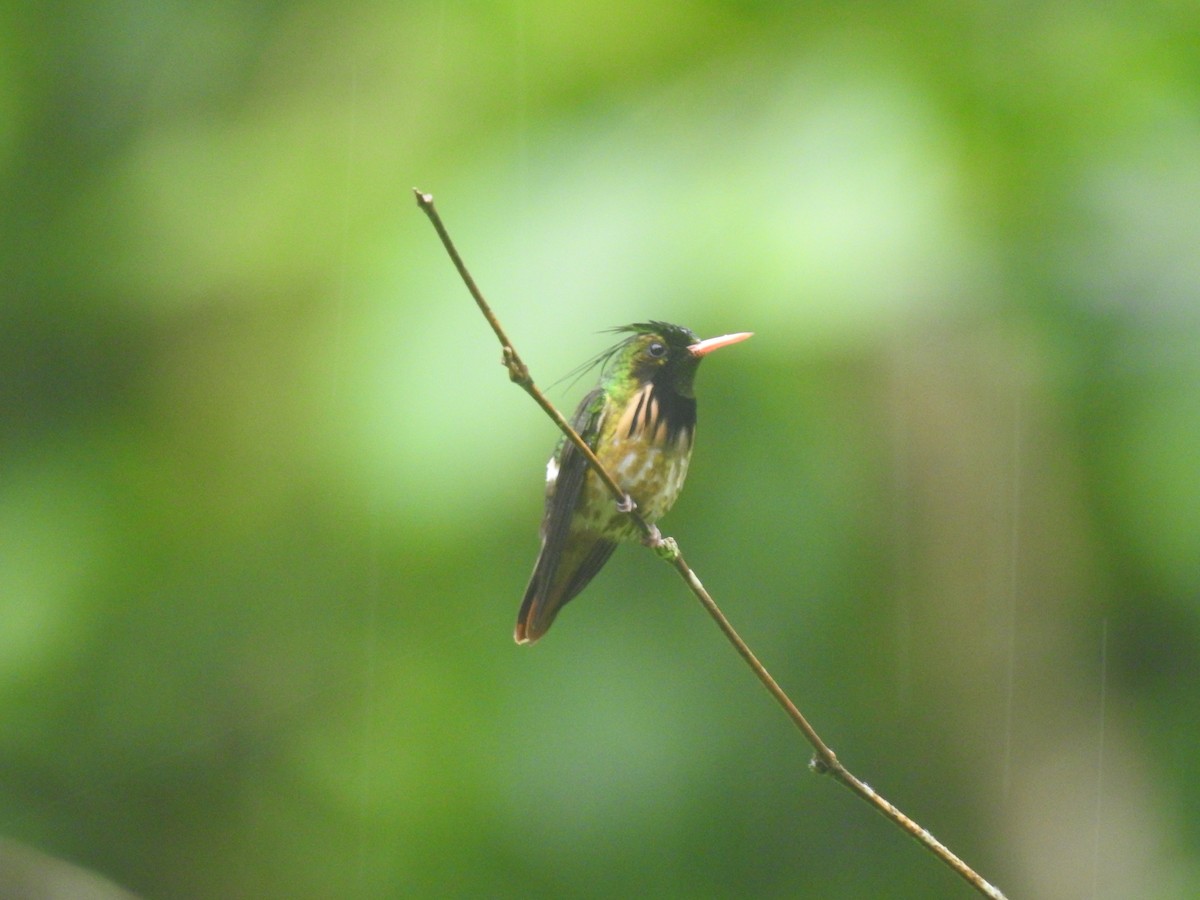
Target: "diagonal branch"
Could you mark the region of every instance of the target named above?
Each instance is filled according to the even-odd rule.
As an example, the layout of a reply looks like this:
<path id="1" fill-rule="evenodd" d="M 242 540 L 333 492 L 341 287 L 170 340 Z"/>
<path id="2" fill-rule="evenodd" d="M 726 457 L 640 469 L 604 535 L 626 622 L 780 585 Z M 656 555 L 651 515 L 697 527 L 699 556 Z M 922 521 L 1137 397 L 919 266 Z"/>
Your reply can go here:
<path id="1" fill-rule="evenodd" d="M 417 204 L 430 220 L 462 279 L 502 346 L 502 360 L 512 380 L 525 390 L 551 418 L 566 437 L 579 449 L 615 499 L 658 553 L 671 564 L 759 680 L 784 710 L 816 752 L 809 765 L 816 772 L 830 775 L 869 803 L 957 873 L 979 893 L 994 900 L 1005 900 L 1004 895 L 984 879 L 936 838 L 845 768 L 737 632 L 687 563 L 673 538 L 660 538 L 657 529 L 645 522 L 634 508 L 628 495 L 599 461 L 592 450 L 534 383 L 526 367 L 466 267 L 435 208 L 432 195 L 413 188 Z"/>
<path id="2" fill-rule="evenodd" d="M 427 215 L 464 283 L 501 344 L 502 350 L 502 364 L 508 369 L 511 380 L 527 392 L 582 454 L 590 465 L 646 538 L 653 538 L 656 534 L 655 530 L 636 513 L 632 500 L 600 462 L 593 451 L 534 383 L 525 365 L 467 269 L 433 204 L 433 196 L 413 188 L 418 205 Z"/>

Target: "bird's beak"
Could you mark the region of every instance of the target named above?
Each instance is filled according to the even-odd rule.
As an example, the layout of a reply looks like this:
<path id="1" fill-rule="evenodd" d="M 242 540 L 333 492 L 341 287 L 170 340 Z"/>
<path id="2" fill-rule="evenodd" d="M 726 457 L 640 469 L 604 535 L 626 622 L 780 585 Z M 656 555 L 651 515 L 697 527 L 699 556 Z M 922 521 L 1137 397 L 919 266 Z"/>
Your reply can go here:
<path id="1" fill-rule="evenodd" d="M 724 335 L 700 341 L 689 346 L 688 350 L 694 357 L 701 358 L 712 351 L 750 338 L 753 333 L 749 332 L 744 332 Z"/>

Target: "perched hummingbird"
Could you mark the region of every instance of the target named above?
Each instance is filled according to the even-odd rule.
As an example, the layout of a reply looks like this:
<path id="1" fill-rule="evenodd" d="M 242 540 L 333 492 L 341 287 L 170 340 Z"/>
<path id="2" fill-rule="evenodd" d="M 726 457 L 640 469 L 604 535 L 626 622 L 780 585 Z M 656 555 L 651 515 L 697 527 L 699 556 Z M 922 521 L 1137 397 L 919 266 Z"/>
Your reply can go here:
<path id="1" fill-rule="evenodd" d="M 699 363 L 711 351 L 749 338 L 752 333 L 736 333 L 701 341 L 688 328 L 655 321 L 611 329 L 629 336 L 596 358 L 601 367 L 601 384 L 582 399 L 570 423 L 636 505 L 636 511 L 651 525 L 671 508 L 684 482 L 693 446 L 696 412 L 693 382 Z M 639 532 L 575 445 L 563 438 L 547 465 L 545 512 L 541 526 L 541 548 L 519 612 L 514 637 L 520 645 L 537 641 L 550 627 L 558 611 L 590 582 L 609 558 L 619 541 L 639 538 Z"/>

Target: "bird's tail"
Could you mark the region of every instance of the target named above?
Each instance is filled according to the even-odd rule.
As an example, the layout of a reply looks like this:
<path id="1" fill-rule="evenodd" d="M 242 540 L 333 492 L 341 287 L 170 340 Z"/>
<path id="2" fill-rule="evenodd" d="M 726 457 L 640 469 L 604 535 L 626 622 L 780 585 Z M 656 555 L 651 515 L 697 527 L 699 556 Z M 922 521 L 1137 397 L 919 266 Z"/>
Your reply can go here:
<path id="1" fill-rule="evenodd" d="M 520 607 L 513 638 L 520 644 L 532 644 L 545 634 L 560 609 L 583 590 L 609 558 L 617 544 L 607 540 L 570 541 L 559 559 L 552 559 L 544 550 L 540 553 Z"/>

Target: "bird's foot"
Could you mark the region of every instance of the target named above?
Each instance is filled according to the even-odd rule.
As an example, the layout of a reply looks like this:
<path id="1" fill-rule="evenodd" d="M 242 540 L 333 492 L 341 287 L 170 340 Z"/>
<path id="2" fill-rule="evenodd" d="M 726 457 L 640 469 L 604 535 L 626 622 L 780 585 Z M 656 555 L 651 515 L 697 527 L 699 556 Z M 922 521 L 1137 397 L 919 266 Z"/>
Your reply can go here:
<path id="1" fill-rule="evenodd" d="M 674 538 L 663 536 L 656 525 L 650 525 L 650 533 L 643 538 L 643 543 L 662 559 L 671 560 L 679 555 L 678 547 Z"/>
<path id="2" fill-rule="evenodd" d="M 619 512 L 626 514 L 632 513 L 636 508 L 636 504 L 631 495 L 626 493 L 621 500 L 617 501 L 616 505 Z"/>

